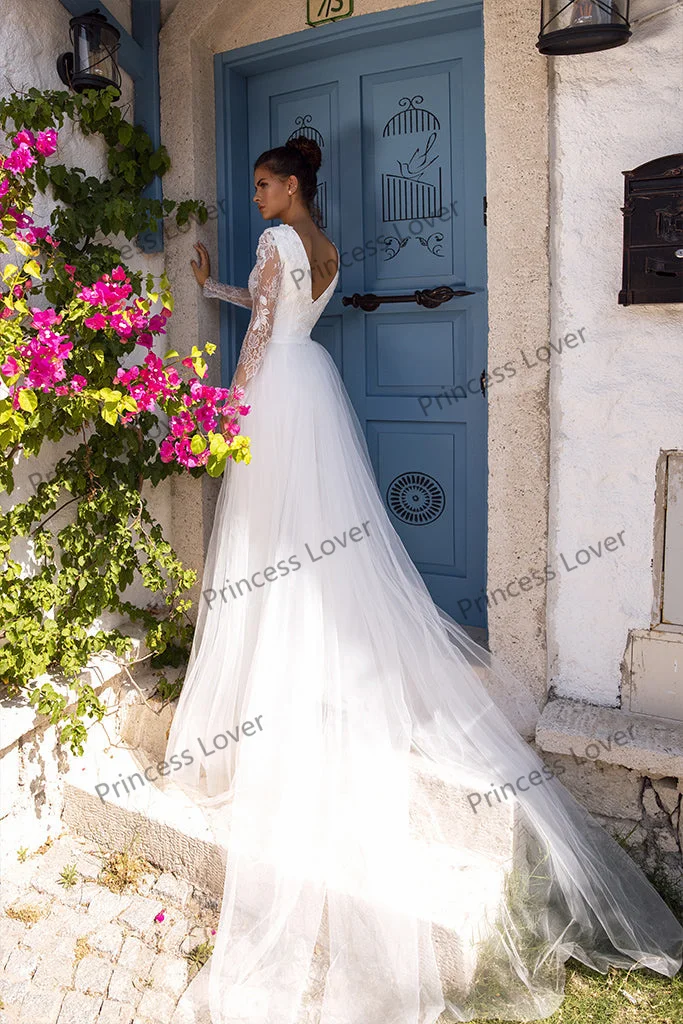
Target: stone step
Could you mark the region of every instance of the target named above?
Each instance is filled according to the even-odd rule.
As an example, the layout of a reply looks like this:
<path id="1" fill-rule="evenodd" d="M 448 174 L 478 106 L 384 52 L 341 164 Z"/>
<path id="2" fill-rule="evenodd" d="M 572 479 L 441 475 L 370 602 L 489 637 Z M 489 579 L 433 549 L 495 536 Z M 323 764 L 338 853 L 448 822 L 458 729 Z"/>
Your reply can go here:
<path id="1" fill-rule="evenodd" d="M 138 837 L 138 852 L 159 867 L 180 876 L 217 896 L 222 897 L 230 822 L 226 813 L 220 834 L 210 826 L 201 810 L 179 791 L 170 794 L 145 780 L 145 770 L 162 762 L 174 707 L 152 696 L 156 681 L 140 679 L 137 684 L 116 692 L 117 712 L 91 728 L 84 758 L 77 759 L 64 778 L 64 821 L 72 830 L 107 848 L 122 849 L 135 833 Z M 410 855 L 420 886 L 413 894 L 416 916 L 431 923 L 443 979 L 452 990 L 460 993 L 468 988 L 477 965 L 476 943 L 489 935 L 504 891 L 506 871 L 523 863 L 525 852 L 516 800 L 488 805 L 485 812 L 474 813 L 469 795 L 486 791 L 490 780 L 476 777 L 455 782 L 437 765 L 414 751 L 410 755 Z M 315 961 L 302 1024 L 314 1022 L 319 1000 L 315 995 L 315 979 L 324 973 L 322 961 Z M 406 904 L 399 878 L 394 896 L 398 908 Z M 325 937 L 321 928 L 318 958 L 325 956 Z M 340 878 L 335 885 L 342 891 L 353 892 Z"/>

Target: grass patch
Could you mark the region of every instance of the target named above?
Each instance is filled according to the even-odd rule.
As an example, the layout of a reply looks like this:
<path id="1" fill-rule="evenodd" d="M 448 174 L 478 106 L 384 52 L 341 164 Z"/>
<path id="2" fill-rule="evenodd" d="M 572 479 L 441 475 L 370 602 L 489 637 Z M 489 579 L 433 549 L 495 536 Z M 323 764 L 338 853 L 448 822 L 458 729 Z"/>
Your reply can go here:
<path id="1" fill-rule="evenodd" d="M 214 946 L 206 940 L 192 948 L 185 956 L 190 965 L 190 970 L 194 969 L 198 970 L 205 965 L 213 952 Z"/>
<path id="2" fill-rule="evenodd" d="M 8 917 L 18 920 L 25 924 L 35 924 L 49 912 L 49 908 L 43 908 L 34 904 L 21 904 L 19 905 L 6 908 L 5 912 Z"/>
<path id="3" fill-rule="evenodd" d="M 563 1005 L 547 1020 L 545 1024 L 679 1024 L 683 1019 L 683 976 L 680 971 L 672 980 L 648 969 L 617 970 L 611 967 L 606 975 L 601 975 L 573 960 L 567 963 L 567 978 Z"/>
<path id="4" fill-rule="evenodd" d="M 128 845 L 121 851 L 110 853 L 108 859 L 97 881 L 112 891 L 119 893 L 130 887 L 137 889 L 141 877 L 153 871 L 152 865 L 134 849 L 139 841 L 139 836 L 136 834 Z"/>
<path id="5" fill-rule="evenodd" d="M 81 936 L 77 940 L 74 953 L 74 961 L 78 962 L 86 956 L 92 954 L 92 949 L 87 941 L 86 937 Z"/>

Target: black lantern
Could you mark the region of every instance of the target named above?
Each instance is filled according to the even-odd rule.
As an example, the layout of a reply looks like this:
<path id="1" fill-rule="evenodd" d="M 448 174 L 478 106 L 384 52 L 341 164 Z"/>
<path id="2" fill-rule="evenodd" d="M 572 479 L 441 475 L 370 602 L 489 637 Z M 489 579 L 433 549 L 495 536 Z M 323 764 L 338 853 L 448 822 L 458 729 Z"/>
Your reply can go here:
<path id="1" fill-rule="evenodd" d="M 627 42 L 631 34 L 629 20 L 629 0 L 542 0 L 541 28 L 536 46 L 542 54 L 553 55 L 578 54 L 599 51 L 621 45 Z"/>
<path id="2" fill-rule="evenodd" d="M 61 80 L 76 91 L 80 92 L 87 88 L 103 89 L 109 86 L 115 87 L 120 95 L 121 77 L 116 59 L 114 55 L 119 46 L 120 34 L 96 8 L 83 15 L 71 18 L 69 23 L 73 50 L 60 55 L 57 61 L 57 67 Z"/>

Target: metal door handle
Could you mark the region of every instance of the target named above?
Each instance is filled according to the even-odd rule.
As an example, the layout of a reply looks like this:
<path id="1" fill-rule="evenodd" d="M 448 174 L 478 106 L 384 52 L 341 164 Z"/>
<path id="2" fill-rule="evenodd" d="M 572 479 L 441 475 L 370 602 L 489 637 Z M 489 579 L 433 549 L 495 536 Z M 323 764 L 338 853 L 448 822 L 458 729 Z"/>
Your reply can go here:
<path id="1" fill-rule="evenodd" d="M 368 312 L 377 309 L 382 303 L 397 303 L 414 302 L 427 308 L 435 308 L 455 297 L 470 295 L 476 293 L 468 290 L 453 290 L 450 286 L 444 285 L 432 289 L 418 290 L 408 294 L 379 296 L 372 293 L 361 294 L 357 292 L 350 296 L 342 296 L 342 305 L 361 309 Z"/>

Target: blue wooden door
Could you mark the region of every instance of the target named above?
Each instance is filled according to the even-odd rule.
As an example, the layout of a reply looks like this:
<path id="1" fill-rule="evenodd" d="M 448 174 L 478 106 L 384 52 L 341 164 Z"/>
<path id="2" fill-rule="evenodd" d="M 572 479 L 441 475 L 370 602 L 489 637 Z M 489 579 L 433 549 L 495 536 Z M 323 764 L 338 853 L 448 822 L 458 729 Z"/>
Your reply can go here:
<path id="1" fill-rule="evenodd" d="M 318 194 L 324 229 L 343 255 L 340 284 L 314 334 L 335 360 L 365 431 L 378 483 L 392 520 L 437 603 L 463 624 L 485 627 L 486 453 L 486 400 L 479 384 L 486 357 L 485 159 L 483 91 L 483 37 L 481 26 L 447 34 L 369 48 L 250 77 L 247 84 L 249 168 L 261 152 L 302 132 L 317 140 L 323 155 Z M 413 302 L 385 304 L 370 312 L 342 301 L 355 295 L 397 296 L 446 285 L 471 293 L 430 309 Z M 251 216 L 251 253 L 265 224 L 254 207 Z"/>

